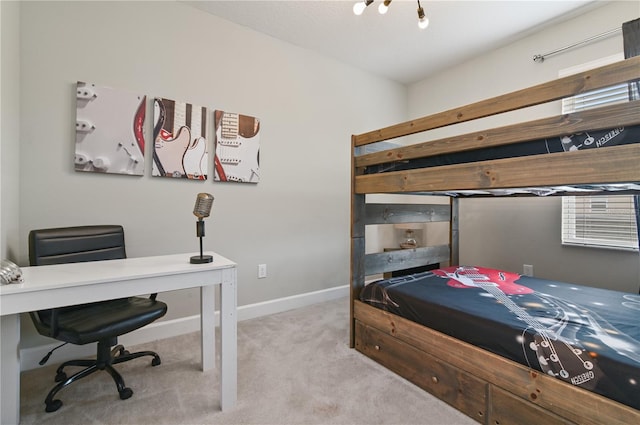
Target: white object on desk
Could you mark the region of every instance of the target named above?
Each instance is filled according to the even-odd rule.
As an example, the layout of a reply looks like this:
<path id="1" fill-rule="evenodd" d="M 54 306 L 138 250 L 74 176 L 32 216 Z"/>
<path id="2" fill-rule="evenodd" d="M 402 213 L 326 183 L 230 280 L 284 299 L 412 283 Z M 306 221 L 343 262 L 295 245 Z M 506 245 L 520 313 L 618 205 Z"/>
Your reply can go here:
<path id="1" fill-rule="evenodd" d="M 182 254 L 79 263 L 74 263 L 22 268 L 24 283 L 0 286 L 1 343 L 0 358 L 1 374 L 0 398 L 1 424 L 18 424 L 20 417 L 20 362 L 19 353 L 20 331 L 20 313 L 44 309 L 125 297 L 190 288 L 200 287 L 202 370 L 211 370 L 215 365 L 215 285 L 221 285 L 220 319 L 221 335 L 221 409 L 226 410 L 235 405 L 237 394 L 237 278 L 235 263 L 210 251 L 214 262 L 202 264 L 190 264 L 189 259 L 192 254 Z M 163 373 L 160 369 L 154 373 Z"/>

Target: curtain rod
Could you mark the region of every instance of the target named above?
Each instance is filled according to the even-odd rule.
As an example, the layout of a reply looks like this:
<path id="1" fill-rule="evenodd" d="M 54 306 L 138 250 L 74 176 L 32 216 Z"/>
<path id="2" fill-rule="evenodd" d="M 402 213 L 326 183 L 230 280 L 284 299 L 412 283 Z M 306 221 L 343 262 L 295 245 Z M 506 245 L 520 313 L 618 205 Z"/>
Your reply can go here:
<path id="1" fill-rule="evenodd" d="M 538 54 L 533 56 L 533 61 L 538 63 L 542 63 L 546 57 L 553 55 L 580 45 L 594 41 L 612 35 L 617 32 L 621 31 L 621 28 L 617 28 L 605 32 L 598 35 L 593 36 L 589 38 L 561 48 L 554 50 L 544 54 Z"/>

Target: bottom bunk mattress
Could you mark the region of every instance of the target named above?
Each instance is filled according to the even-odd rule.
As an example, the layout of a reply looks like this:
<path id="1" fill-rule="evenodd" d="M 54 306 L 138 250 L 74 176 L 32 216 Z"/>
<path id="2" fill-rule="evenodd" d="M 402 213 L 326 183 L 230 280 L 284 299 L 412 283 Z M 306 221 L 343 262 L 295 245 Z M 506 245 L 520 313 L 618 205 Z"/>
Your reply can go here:
<path id="1" fill-rule="evenodd" d="M 640 296 L 632 294 L 546 280 L 483 267 L 457 266 L 378 281 L 365 286 L 360 295 L 361 301 L 416 322 L 580 387 L 640 410 Z"/>

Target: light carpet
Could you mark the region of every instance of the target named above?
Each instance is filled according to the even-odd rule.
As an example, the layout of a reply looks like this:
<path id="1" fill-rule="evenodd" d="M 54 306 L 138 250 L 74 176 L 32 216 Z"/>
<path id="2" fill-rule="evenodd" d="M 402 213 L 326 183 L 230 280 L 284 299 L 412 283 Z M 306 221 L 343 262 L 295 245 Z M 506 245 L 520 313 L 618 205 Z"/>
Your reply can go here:
<path id="1" fill-rule="evenodd" d="M 199 369 L 200 355 L 199 332 L 127 348 L 131 351 L 154 350 L 162 357 L 162 365 L 153 368 L 145 357 L 116 366 L 134 393 L 130 399 L 120 400 L 114 384 L 108 374 L 100 372 L 77 382 L 57 394 L 64 404 L 57 412 L 44 413 L 44 398 L 54 383 L 56 364 L 21 373 L 21 424 L 325 424 L 411 424 L 468 425 L 476 422 L 349 347 L 348 343 L 349 299 L 339 299 L 273 315 L 240 322 L 238 326 L 238 399 L 236 407 L 226 412 L 220 412 L 218 370 L 203 372 Z M 55 353 L 50 362 L 55 362 Z"/>

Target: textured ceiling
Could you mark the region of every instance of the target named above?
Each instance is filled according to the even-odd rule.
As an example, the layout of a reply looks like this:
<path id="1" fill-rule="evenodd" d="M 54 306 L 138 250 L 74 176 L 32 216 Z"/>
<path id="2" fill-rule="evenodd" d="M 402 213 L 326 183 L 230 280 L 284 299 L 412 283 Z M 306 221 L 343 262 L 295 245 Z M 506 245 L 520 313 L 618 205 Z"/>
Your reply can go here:
<path id="1" fill-rule="evenodd" d="M 386 15 L 380 15 L 377 10 L 380 0 L 371 4 L 361 16 L 355 16 L 352 11 L 355 0 L 333 1 L 250 1 L 237 0 L 233 1 L 185 1 L 191 6 L 290 43 L 312 50 L 380 76 L 406 84 L 413 83 L 447 67 L 514 41 L 549 24 L 555 23 L 600 6 L 606 2 L 586 0 L 567 0 L 453 1 L 420 1 L 431 23 L 427 29 L 421 30 L 417 27 L 417 3 L 413 0 L 393 0 Z M 561 46 L 578 40 L 568 39 L 558 41 Z M 542 52 L 525 52 L 530 55 Z"/>

